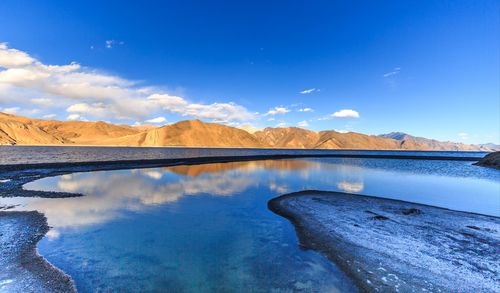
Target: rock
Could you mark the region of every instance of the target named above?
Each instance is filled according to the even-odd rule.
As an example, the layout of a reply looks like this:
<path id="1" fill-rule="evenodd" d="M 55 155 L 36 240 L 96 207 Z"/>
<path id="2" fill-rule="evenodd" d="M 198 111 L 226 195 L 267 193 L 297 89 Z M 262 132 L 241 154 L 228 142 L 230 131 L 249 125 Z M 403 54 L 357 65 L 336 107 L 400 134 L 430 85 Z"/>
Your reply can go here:
<path id="1" fill-rule="evenodd" d="M 487 167 L 491 167 L 495 168 L 500 169 L 500 152 L 493 152 L 495 153 L 491 153 L 482 158 L 481 160 L 476 163 L 475 164 L 475 165 Z"/>
<path id="2" fill-rule="evenodd" d="M 371 218 L 371 219 L 376 220 L 387 220 L 390 218 L 381 215 L 377 215 L 372 217 Z"/>
<path id="3" fill-rule="evenodd" d="M 415 208 L 411 208 L 409 209 L 403 209 L 402 212 L 404 215 L 418 215 L 422 213 L 421 210 Z"/>

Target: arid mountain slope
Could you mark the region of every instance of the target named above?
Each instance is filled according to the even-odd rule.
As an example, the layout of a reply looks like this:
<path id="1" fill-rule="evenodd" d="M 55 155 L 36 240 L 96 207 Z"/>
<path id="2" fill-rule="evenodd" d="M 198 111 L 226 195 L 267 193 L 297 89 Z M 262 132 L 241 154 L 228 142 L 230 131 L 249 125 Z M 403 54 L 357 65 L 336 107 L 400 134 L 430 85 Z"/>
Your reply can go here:
<path id="1" fill-rule="evenodd" d="M 319 132 L 320 137 L 314 148 L 325 149 L 343 148 L 352 149 L 399 149 L 397 142 L 391 139 L 379 138 L 381 137 L 367 135 L 351 132 L 345 133 L 341 133 L 334 131 L 323 131 Z"/>
<path id="2" fill-rule="evenodd" d="M 253 133 L 262 144 L 282 148 L 299 148 L 322 149 L 365 149 L 392 150 L 396 149 L 409 150 L 421 150 L 476 151 L 491 151 L 496 150 L 486 145 L 483 146 L 449 142 L 442 142 L 435 140 L 417 137 L 402 133 L 393 133 L 379 136 L 362 134 L 353 132 L 343 133 L 332 131 L 326 131 L 316 132 L 294 127 L 287 128 L 269 128 Z"/>
<path id="3" fill-rule="evenodd" d="M 326 131 L 316 132 L 309 130 L 293 127 L 286 128 L 267 128 L 254 134 L 262 144 L 275 147 L 288 148 L 300 148 L 323 149 L 339 149 L 343 148 L 354 149 L 399 149 L 398 143 L 392 139 L 388 139 L 351 132 L 347 133 L 341 133 L 334 131 Z"/>
<path id="4" fill-rule="evenodd" d="M 63 138 L 67 141 L 77 144 L 87 145 L 101 144 L 102 140 L 112 139 L 139 133 L 141 130 L 126 126 L 109 124 L 101 121 L 95 122 L 71 121 L 64 122 L 51 120 L 47 121 L 39 120 L 35 120 L 32 124 L 37 126 L 44 131 Z"/>
<path id="5" fill-rule="evenodd" d="M 95 122 L 42 120 L 13 115 L 0 113 L 0 144 L 9 145 L 84 145 L 129 146 L 177 146 L 200 147 L 237 147 L 260 148 L 270 147 L 281 148 L 340 149 L 376 149 L 435 150 L 492 151 L 493 149 L 487 146 L 468 145 L 450 142 L 444 142 L 423 138 L 415 137 L 402 133 L 392 133 L 380 136 L 366 135 L 352 132 L 346 133 L 341 133 L 334 131 L 324 131 L 318 132 L 294 127 L 284 128 L 268 128 L 251 133 L 244 130 L 224 125 L 193 120 L 180 121 L 174 124 L 157 127 L 152 126 L 136 127 L 125 125 L 116 125 L 99 121 Z"/>
<path id="6" fill-rule="evenodd" d="M 485 150 L 490 151 L 496 148 L 486 145 L 482 146 L 472 145 L 462 144 L 464 143 L 446 142 L 438 141 L 433 139 L 429 139 L 421 137 L 416 137 L 405 133 L 397 132 L 392 132 L 392 133 L 380 135 L 379 137 L 388 138 L 393 139 L 399 141 L 401 149 L 405 149 L 410 150 L 414 149 L 423 150 L 430 150 L 453 151 L 464 151 Z"/>
<path id="7" fill-rule="evenodd" d="M 304 129 L 293 127 L 289 127 L 287 128 L 266 128 L 260 131 L 255 132 L 254 135 L 262 145 L 266 145 L 274 147 L 287 148 L 314 148 L 315 144 L 318 140 L 319 136 L 317 132 L 312 131 Z"/>
<path id="8" fill-rule="evenodd" d="M 251 134 L 243 130 L 223 125 L 212 123 L 207 123 L 197 120 L 187 120 L 173 124 L 151 129 L 137 134 L 125 136 L 117 139 L 111 139 L 102 142 L 103 144 L 114 145 L 141 146 L 181 146 L 204 147 L 262 147 L 258 140 Z"/>
<path id="9" fill-rule="evenodd" d="M 43 120 L 33 119 L 15 115 L 0 113 L 0 144 L 39 145 L 77 144 L 82 145 L 100 145 L 101 141 L 138 133 L 142 130 L 131 127 L 106 123 L 101 121 L 95 122 Z"/>
<path id="10" fill-rule="evenodd" d="M 62 144 L 66 142 L 62 137 L 52 134 L 46 132 L 37 126 L 32 124 L 30 119 L 18 116 L 0 113 L 0 144 L 42 145 L 47 145 L 45 144 L 55 145 Z"/>

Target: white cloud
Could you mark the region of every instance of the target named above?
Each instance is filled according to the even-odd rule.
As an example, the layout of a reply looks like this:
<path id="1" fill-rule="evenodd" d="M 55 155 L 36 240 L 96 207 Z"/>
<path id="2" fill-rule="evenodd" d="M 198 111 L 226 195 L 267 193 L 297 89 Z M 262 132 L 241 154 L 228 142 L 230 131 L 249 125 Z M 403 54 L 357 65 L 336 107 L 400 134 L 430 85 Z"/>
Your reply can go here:
<path id="1" fill-rule="evenodd" d="M 70 121 L 87 121 L 87 119 L 78 114 L 71 114 L 69 115 L 68 115 L 66 119 Z"/>
<path id="2" fill-rule="evenodd" d="M 90 105 L 86 103 L 77 103 L 79 104 L 74 104 L 68 107 L 66 110 L 68 113 L 83 114 L 89 114 L 96 117 L 106 117 L 107 113 L 109 113 L 110 109 L 104 104 L 102 103 L 94 103 Z"/>
<path id="3" fill-rule="evenodd" d="M 41 110 L 39 109 L 31 109 L 29 110 L 25 110 L 21 111 L 23 112 L 23 115 L 32 115 L 40 113 Z"/>
<path id="4" fill-rule="evenodd" d="M 285 114 L 291 111 L 288 108 L 284 107 L 274 107 L 274 108 L 269 110 L 265 115 L 266 116 L 272 115 L 270 116 L 272 116 L 280 114 Z"/>
<path id="5" fill-rule="evenodd" d="M 346 134 L 344 133 L 348 133 L 351 131 L 345 130 L 334 129 L 334 131 L 338 132 L 339 133 Z"/>
<path id="6" fill-rule="evenodd" d="M 296 124 L 300 127 L 308 127 L 309 125 L 309 123 L 308 122 L 304 120 L 305 121 L 301 121 Z"/>
<path id="7" fill-rule="evenodd" d="M 16 114 L 20 108 L 18 107 L 12 107 L 8 108 L 4 108 L 3 107 L 2 112 L 9 114 Z"/>
<path id="8" fill-rule="evenodd" d="M 8 48 L 6 44 L 0 44 L 0 101 L 10 101 L 15 97 L 17 105 L 31 105 L 35 103 L 56 107 L 67 107 L 68 114 L 85 114 L 85 117 L 123 120 L 143 120 L 152 115 L 161 115 L 165 111 L 184 116 L 203 119 L 210 119 L 217 122 L 227 122 L 236 120 L 243 121 L 254 119 L 257 114 L 249 112 L 244 106 L 233 103 L 222 103 L 218 102 L 209 104 L 194 103 L 187 100 L 182 97 L 168 94 L 154 87 L 141 87 L 135 82 L 85 67 L 73 62 L 67 65 L 51 65 L 45 64 L 21 51 Z"/>
<path id="9" fill-rule="evenodd" d="M 183 116 L 191 116 L 201 118 L 211 119 L 216 122 L 228 122 L 234 120 L 249 120 L 253 118 L 254 114 L 249 112 L 243 107 L 234 103 L 213 103 L 208 105 L 200 104 L 191 104 L 187 105 L 185 109 L 176 111 Z"/>
<path id="10" fill-rule="evenodd" d="M 395 68 L 391 71 L 384 74 L 383 75 L 384 78 L 386 78 L 397 75 L 399 74 L 401 69 L 400 67 L 397 67 Z"/>
<path id="11" fill-rule="evenodd" d="M 360 116 L 358 112 L 354 110 L 348 109 L 344 109 L 340 110 L 331 114 L 332 117 L 339 118 L 359 118 Z"/>
<path id="12" fill-rule="evenodd" d="M 105 42 L 105 46 L 107 49 L 111 49 L 112 48 L 116 45 L 123 45 L 124 43 L 123 41 L 111 40 L 106 40 Z M 91 48 L 93 49 L 93 45 Z"/>
<path id="13" fill-rule="evenodd" d="M 53 105 L 53 101 L 51 99 L 47 98 L 33 98 L 29 101 L 33 104 L 44 106 L 49 106 Z"/>
<path id="14" fill-rule="evenodd" d="M 286 125 L 286 123 L 285 122 L 281 122 L 277 124 L 276 127 L 285 127 Z"/>
<path id="15" fill-rule="evenodd" d="M 166 123 L 167 121 L 167 119 L 166 118 L 161 116 L 162 117 L 158 117 L 144 121 L 147 123 L 158 124 Z"/>
<path id="16" fill-rule="evenodd" d="M 44 119 L 52 119 L 56 117 L 58 115 L 54 114 L 48 114 L 41 117 Z"/>
<path id="17" fill-rule="evenodd" d="M 329 116 L 325 116 L 317 118 L 318 122 L 319 121 L 331 120 L 332 119 L 332 115 L 327 115 Z"/>
<path id="18" fill-rule="evenodd" d="M 14 49 L 8 48 L 7 43 L 0 43 L 0 67 L 7 67 L 5 68 L 23 66 L 28 65 L 34 62 L 34 59 L 24 52 Z"/>
<path id="19" fill-rule="evenodd" d="M 313 88 L 309 88 L 311 89 L 306 89 L 302 91 L 300 91 L 300 94 L 310 94 L 316 91 L 319 91 L 319 89 Z"/>
<path id="20" fill-rule="evenodd" d="M 311 108 L 305 107 L 307 108 L 303 108 L 299 109 L 299 112 L 311 112 L 315 111 Z"/>
<path id="21" fill-rule="evenodd" d="M 275 118 L 273 117 L 269 118 L 268 117 L 267 121 L 275 121 Z"/>
<path id="22" fill-rule="evenodd" d="M 469 138 L 469 134 L 464 132 L 461 132 L 457 134 L 460 139 L 463 140 L 467 140 Z"/>

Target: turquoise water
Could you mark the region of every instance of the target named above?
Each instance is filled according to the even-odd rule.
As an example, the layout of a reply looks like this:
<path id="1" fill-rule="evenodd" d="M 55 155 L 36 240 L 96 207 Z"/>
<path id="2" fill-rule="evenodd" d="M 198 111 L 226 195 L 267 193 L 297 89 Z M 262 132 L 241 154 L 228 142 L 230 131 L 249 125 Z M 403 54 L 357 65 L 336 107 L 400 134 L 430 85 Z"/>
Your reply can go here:
<path id="1" fill-rule="evenodd" d="M 500 171 L 474 166 L 470 162 L 448 161 L 362 159 L 294 159 L 168 167 L 162 168 L 79 173 L 42 179 L 26 184 L 25 189 L 52 190 L 83 193 L 87 196 L 63 199 L 17 198 L 0 199 L 2 204 L 19 204 L 18 210 L 39 210 L 45 214 L 52 229 L 39 244 L 39 252 L 52 263 L 72 276 L 81 292 L 107 291 L 230 292 L 355 292 L 355 288 L 339 269 L 320 254 L 300 248 L 292 224 L 267 210 L 267 200 L 284 193 L 312 189 L 339 191 L 394 198 L 460 210 L 500 216 Z"/>

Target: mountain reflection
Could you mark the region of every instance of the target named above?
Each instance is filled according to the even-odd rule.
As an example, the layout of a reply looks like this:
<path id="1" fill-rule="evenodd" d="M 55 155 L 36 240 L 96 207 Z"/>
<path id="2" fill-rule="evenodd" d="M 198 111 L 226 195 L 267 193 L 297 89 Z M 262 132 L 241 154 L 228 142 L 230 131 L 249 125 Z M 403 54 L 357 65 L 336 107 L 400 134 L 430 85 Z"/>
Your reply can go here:
<path id="1" fill-rule="evenodd" d="M 276 195 L 308 188 L 316 188 L 318 184 L 325 185 L 348 192 L 358 192 L 363 190 L 363 182 L 359 174 L 360 167 L 335 164 L 311 160 L 268 160 L 266 161 L 255 161 L 167 167 L 163 168 L 107 171 L 79 173 L 41 179 L 25 185 L 25 189 L 40 190 L 50 190 L 84 194 L 83 197 L 53 199 L 35 198 L 17 198 L 8 200 L 2 199 L 6 203 L 21 203 L 17 210 L 36 210 L 45 214 L 52 229 L 48 237 L 58 237 L 60 228 L 72 228 L 103 223 L 123 216 L 127 211 L 140 212 L 157 205 L 172 203 L 186 196 L 206 195 L 215 196 L 231 196 L 239 194 L 252 187 L 266 186 L 268 191 Z"/>
<path id="2" fill-rule="evenodd" d="M 262 161 L 230 162 L 226 163 L 219 163 L 195 165 L 183 165 L 163 168 L 181 175 L 196 176 L 203 174 L 207 174 L 218 173 L 230 170 L 237 169 L 244 171 L 250 172 L 261 169 L 276 170 L 303 170 L 315 168 L 319 168 L 321 163 L 312 161 L 300 160 L 264 160 Z"/>

